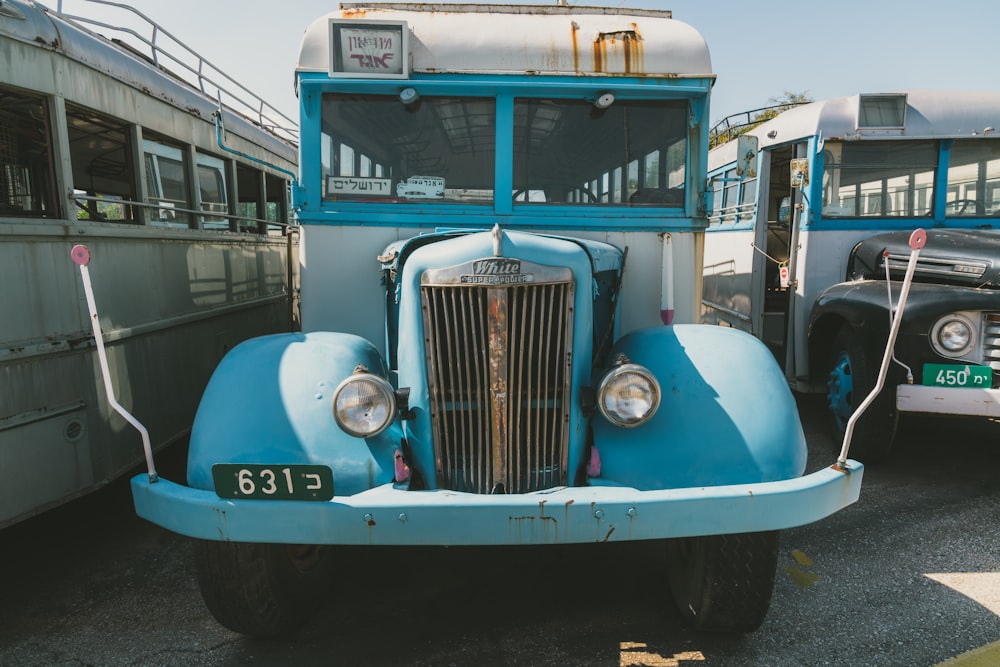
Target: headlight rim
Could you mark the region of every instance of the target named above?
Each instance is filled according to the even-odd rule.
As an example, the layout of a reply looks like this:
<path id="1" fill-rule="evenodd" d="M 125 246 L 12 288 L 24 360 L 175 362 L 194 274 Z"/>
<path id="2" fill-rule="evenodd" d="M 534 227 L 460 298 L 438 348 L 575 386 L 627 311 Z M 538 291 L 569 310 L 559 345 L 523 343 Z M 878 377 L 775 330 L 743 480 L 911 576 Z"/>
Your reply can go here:
<path id="1" fill-rule="evenodd" d="M 635 428 L 647 422 L 658 412 L 662 399 L 662 390 L 659 382 L 654 374 L 647 367 L 634 363 L 628 362 L 614 366 L 604 375 L 598 385 L 597 392 L 597 405 L 599 413 L 610 423 L 616 426 L 624 428 Z M 636 421 L 625 421 L 609 413 L 604 400 L 606 391 L 611 381 L 626 373 L 635 373 L 645 378 L 650 384 L 654 392 L 653 401 L 646 414 Z"/>
<path id="2" fill-rule="evenodd" d="M 397 409 L 395 391 L 390 382 L 382 376 L 367 372 L 356 372 L 346 378 L 338 384 L 332 395 L 331 408 L 333 417 L 338 427 L 344 432 L 351 436 L 364 439 L 374 437 L 384 432 L 395 421 Z M 343 391 L 350 385 L 359 382 L 372 382 L 380 391 L 384 398 L 387 409 L 385 418 L 374 430 L 367 432 L 356 429 L 346 424 L 338 410 L 338 402 Z"/>
<path id="3" fill-rule="evenodd" d="M 952 312 L 939 317 L 932 327 L 929 338 L 932 349 L 939 355 L 947 358 L 958 359 L 966 357 L 975 350 L 978 343 L 978 328 L 973 319 L 964 313 L 958 312 Z M 968 340 L 962 347 L 952 351 L 946 347 L 940 338 L 943 329 L 952 322 L 957 322 L 965 326 L 968 331 Z"/>

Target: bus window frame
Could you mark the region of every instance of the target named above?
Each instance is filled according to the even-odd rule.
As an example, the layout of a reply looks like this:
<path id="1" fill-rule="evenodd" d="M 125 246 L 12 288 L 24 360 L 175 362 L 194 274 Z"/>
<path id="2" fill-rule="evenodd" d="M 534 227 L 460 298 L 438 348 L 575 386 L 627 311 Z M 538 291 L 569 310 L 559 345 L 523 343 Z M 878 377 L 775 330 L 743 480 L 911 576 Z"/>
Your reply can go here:
<path id="1" fill-rule="evenodd" d="M 135 177 L 134 159 L 130 134 L 133 126 L 125 120 L 85 106 L 67 102 L 64 111 L 69 147 L 76 218 L 79 222 L 104 222 L 116 224 L 138 224 L 140 219 L 135 208 L 130 202 L 136 201 L 138 190 Z M 94 163 L 99 160 L 104 163 L 113 162 L 114 166 L 103 185 L 97 185 L 103 174 L 95 176 Z M 87 145 L 89 140 L 102 145 L 92 156 L 82 145 Z M 120 191 L 115 192 L 106 184 L 116 181 Z M 116 209 L 122 214 L 119 218 L 107 214 Z M 92 159 L 89 164 L 81 160 L 89 155 Z M 108 144 L 117 145 L 115 149 L 109 148 Z M 92 182 L 85 182 L 88 175 Z"/>
<path id="2" fill-rule="evenodd" d="M 199 192 L 198 202 L 200 211 L 199 222 L 201 228 L 214 231 L 231 231 L 233 227 L 233 221 L 230 216 L 229 197 L 231 188 L 228 177 L 228 165 L 226 159 L 195 149 L 195 162 L 196 186 Z M 220 199 L 216 201 L 209 201 L 205 199 L 206 189 L 203 182 L 206 177 L 210 177 L 218 187 Z"/>
<path id="3" fill-rule="evenodd" d="M 941 182 L 943 193 L 944 217 L 948 219 L 962 219 L 986 217 L 995 217 L 1000 215 L 1000 140 L 992 139 L 963 139 L 948 142 L 941 152 L 942 173 Z M 983 149 L 988 147 L 996 155 L 996 159 L 988 159 L 989 155 L 978 155 L 976 160 L 957 163 L 955 156 L 961 153 L 984 153 Z M 974 167 L 976 172 L 975 181 L 972 188 L 973 197 L 969 199 L 969 181 L 960 179 L 959 171 L 970 170 Z M 971 211 L 968 205 L 956 206 L 957 201 L 972 204 Z"/>
<path id="4" fill-rule="evenodd" d="M 189 175 L 187 155 L 189 151 L 184 144 L 168 140 L 152 133 L 144 133 L 142 148 L 143 177 L 146 181 L 146 203 L 152 211 L 147 224 L 152 227 L 183 229 L 189 229 L 194 227 L 190 203 L 192 186 Z M 163 186 L 163 178 L 160 162 L 162 158 L 179 166 L 182 177 L 180 182 L 183 190 L 184 199 L 167 198 Z M 168 216 L 171 212 L 175 213 L 172 221 Z"/>
<path id="5" fill-rule="evenodd" d="M 513 147 L 514 107 L 516 98 L 593 100 L 612 88 L 616 99 L 661 102 L 679 102 L 687 105 L 688 126 L 684 172 L 684 201 L 681 207 L 585 205 L 577 204 L 538 206 L 513 202 L 513 197 L 495 198 L 492 204 L 481 204 L 420 202 L 405 204 L 322 200 L 319 193 L 323 192 L 321 170 L 303 171 L 301 177 L 303 191 L 316 194 L 299 203 L 298 217 L 307 224 L 431 227 L 454 225 L 457 217 L 479 217 L 486 226 L 502 215 L 505 225 L 522 228 L 543 225 L 550 228 L 607 229 L 611 218 L 616 229 L 640 231 L 657 230 L 696 231 L 708 226 L 700 197 L 705 183 L 695 183 L 690 175 L 698 171 L 694 160 L 707 158 L 693 153 L 701 144 L 697 133 L 708 131 L 705 124 L 690 122 L 704 114 L 710 88 L 708 81 L 681 85 L 655 85 L 594 77 L 575 83 L 558 76 L 520 77 L 457 75 L 445 79 L 431 75 L 414 75 L 404 83 L 422 96 L 484 97 L 496 101 L 496 154 L 494 192 L 513 192 Z M 299 90 L 302 102 L 301 165 L 321 165 L 322 107 L 324 93 L 399 96 L 400 81 L 344 79 L 331 81 L 324 73 L 300 73 Z M 632 163 L 620 165 L 627 180 Z M 336 222 L 329 216 L 336 212 Z"/>
<path id="6" fill-rule="evenodd" d="M 820 211 L 822 220 L 869 220 L 926 219 L 933 216 L 940 186 L 939 172 L 946 155 L 938 139 L 919 139 L 904 141 L 888 139 L 879 139 L 868 141 L 825 141 L 821 154 L 822 162 L 817 165 L 822 167 L 820 196 Z M 934 164 L 920 165 L 914 163 L 894 164 L 887 162 L 862 162 L 854 156 L 848 167 L 844 166 L 844 150 L 856 151 L 881 149 L 889 147 L 933 147 Z M 844 207 L 845 198 L 843 194 L 849 186 L 842 185 L 844 172 L 854 177 L 867 171 L 871 173 L 868 180 L 853 183 L 854 195 L 846 200 L 851 202 L 852 211 L 840 213 L 835 210 Z M 930 174 L 930 179 L 928 200 L 930 204 L 925 212 L 916 213 L 916 200 L 924 182 L 921 177 Z M 902 195 L 907 212 L 897 213 L 892 203 Z M 903 178 L 908 179 L 905 188 L 892 189 L 892 181 Z M 835 187 L 838 204 L 828 203 L 828 191 Z M 839 155 L 834 156 L 834 147 L 839 147 Z M 835 163 L 828 160 L 828 156 L 837 157 Z M 834 179 L 833 169 L 837 171 L 838 178 Z M 873 204 L 879 211 L 872 211 Z M 876 191 L 872 184 L 880 186 Z M 890 175 L 892 170 L 899 173 Z"/>
<path id="7" fill-rule="evenodd" d="M 48 221 L 61 220 L 64 214 L 64 206 L 57 194 L 58 186 L 53 176 L 57 164 L 55 140 L 52 127 L 60 121 L 53 116 L 57 113 L 49 97 L 38 92 L 4 84 L 0 89 L 0 93 L 14 100 L 20 107 L 7 112 L 19 118 L 28 117 L 36 123 L 32 130 L 42 137 L 43 144 L 38 144 L 45 158 L 34 164 L 23 164 L 15 162 L 1 162 L 0 168 L 10 169 L 10 185 L 5 177 L 2 182 L 5 186 L 13 188 L 18 184 L 28 183 L 26 191 L 10 192 L 12 199 L 0 208 L 0 221 L 12 218 L 29 218 Z M 31 208 L 18 207 L 13 200 L 17 198 L 27 199 L 33 202 Z M 19 113 L 29 105 L 37 105 L 37 118 L 30 113 Z M 11 176 L 15 169 L 20 169 L 20 174 Z"/>

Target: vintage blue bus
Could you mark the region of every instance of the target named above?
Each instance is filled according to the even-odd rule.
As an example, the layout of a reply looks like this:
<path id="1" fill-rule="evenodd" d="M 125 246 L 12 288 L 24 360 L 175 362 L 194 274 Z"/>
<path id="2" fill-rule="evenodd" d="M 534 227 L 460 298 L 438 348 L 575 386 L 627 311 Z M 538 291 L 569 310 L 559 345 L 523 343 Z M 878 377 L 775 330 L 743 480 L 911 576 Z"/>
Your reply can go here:
<path id="1" fill-rule="evenodd" d="M 863 467 L 852 459 L 805 475 L 807 448 L 791 391 L 767 347 L 745 332 L 698 324 L 712 67 L 704 38 L 666 11 L 599 7 L 389 4 L 343 5 L 307 28 L 295 73 L 301 111 L 300 177 L 294 191 L 302 236 L 303 333 L 264 337 L 243 343 L 224 358 L 203 397 L 191 435 L 186 486 L 147 474 L 132 479 L 138 514 L 194 539 L 199 586 L 209 609 L 224 626 L 250 635 L 275 635 L 294 629 L 330 591 L 325 584 L 348 575 L 335 569 L 337 545 L 525 545 L 647 540 L 661 546 L 674 603 L 698 627 L 734 632 L 750 631 L 762 621 L 772 594 L 780 529 L 821 519 L 858 499 Z M 250 409 L 231 398 L 248 386 L 260 400 Z"/>
<path id="2" fill-rule="evenodd" d="M 94 335 L 71 250 L 75 243 L 88 245 L 94 261 L 94 287 L 102 305 L 101 318 L 119 401 L 144 420 L 155 450 L 187 437 L 202 391 L 225 352 L 246 338 L 298 328 L 298 238 L 290 224 L 288 192 L 297 161 L 296 126 L 201 59 L 188 72 L 181 65 L 199 57 L 171 41 L 169 32 L 117 3 L 89 2 L 90 9 L 117 9 L 117 21 L 88 22 L 87 16 L 69 16 L 31 2 L 7 0 L 0 4 L 0 400 L 0 527 L 8 526 L 94 490 L 133 470 L 144 458 L 134 433 L 110 408 L 100 385 Z"/>
<path id="3" fill-rule="evenodd" d="M 887 94 L 858 94 L 794 107 L 709 152 L 713 202 L 705 244 L 703 321 L 749 331 L 770 347 L 797 391 L 826 394 L 834 433 L 841 434 L 854 410 L 874 386 L 908 254 L 907 237 L 915 228 L 927 228 L 927 243 L 920 256 L 887 385 L 857 426 L 852 452 L 865 462 L 883 459 L 889 454 L 900 413 L 925 413 L 994 418 L 1000 414 L 1000 164 L 1000 93 L 919 90 Z"/>

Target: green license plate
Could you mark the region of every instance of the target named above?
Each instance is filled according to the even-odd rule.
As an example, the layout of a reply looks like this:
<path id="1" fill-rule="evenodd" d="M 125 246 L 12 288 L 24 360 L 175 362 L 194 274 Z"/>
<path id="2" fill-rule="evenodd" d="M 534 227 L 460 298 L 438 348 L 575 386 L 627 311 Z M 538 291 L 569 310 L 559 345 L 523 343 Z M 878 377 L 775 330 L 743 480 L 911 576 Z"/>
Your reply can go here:
<path id="1" fill-rule="evenodd" d="M 923 385 L 928 386 L 937 386 L 971 388 L 991 388 L 993 373 L 990 367 L 971 365 L 925 364 L 923 371 Z"/>
<path id="2" fill-rule="evenodd" d="M 317 465 L 271 465 L 249 464 L 220 464 L 213 465 L 212 472 L 217 495 L 222 498 L 229 499 L 315 500 L 324 501 L 332 499 L 334 495 L 333 474 L 329 466 Z"/>

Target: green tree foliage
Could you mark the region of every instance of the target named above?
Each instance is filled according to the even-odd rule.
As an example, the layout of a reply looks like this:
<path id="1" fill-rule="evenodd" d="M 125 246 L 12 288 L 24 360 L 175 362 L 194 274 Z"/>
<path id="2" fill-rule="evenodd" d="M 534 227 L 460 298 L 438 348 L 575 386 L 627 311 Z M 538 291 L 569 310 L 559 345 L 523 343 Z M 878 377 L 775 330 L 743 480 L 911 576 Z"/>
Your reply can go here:
<path id="1" fill-rule="evenodd" d="M 721 145 L 733 139 L 781 113 L 789 108 L 814 101 L 807 91 L 796 92 L 785 90 L 782 96 L 768 98 L 769 106 L 764 107 L 731 115 L 716 124 L 709 133 L 710 149 Z"/>

